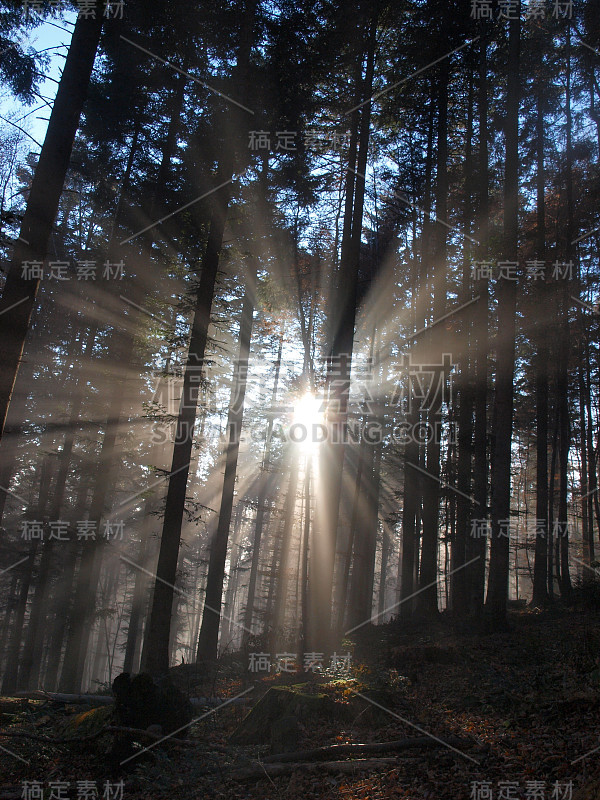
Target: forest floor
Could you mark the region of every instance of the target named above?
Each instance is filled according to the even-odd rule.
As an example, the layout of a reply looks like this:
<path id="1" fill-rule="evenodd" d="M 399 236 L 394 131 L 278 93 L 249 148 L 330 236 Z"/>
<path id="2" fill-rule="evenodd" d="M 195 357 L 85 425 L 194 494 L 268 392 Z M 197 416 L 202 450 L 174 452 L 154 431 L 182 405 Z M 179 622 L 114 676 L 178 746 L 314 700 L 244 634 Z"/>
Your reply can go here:
<path id="1" fill-rule="evenodd" d="M 221 798 L 225 799 L 302 797 L 316 800 L 400 798 L 404 800 L 443 798 L 482 800 L 600 800 L 600 610 L 555 609 L 551 611 L 511 611 L 508 632 L 486 635 L 450 634 L 444 621 L 406 631 L 393 624 L 370 629 L 356 645 L 351 679 L 332 681 L 317 677 L 302 690 L 328 692 L 349 709 L 354 693 L 369 686 L 380 690 L 378 707 L 367 701 L 354 715 L 306 716 L 299 720 L 299 750 L 350 743 L 388 742 L 411 737 L 425 738 L 433 744 L 376 755 L 303 759 L 298 765 L 286 764 L 280 776 L 273 775 L 273 765 L 261 761 L 269 755 L 269 746 L 233 746 L 227 742 L 246 712 L 238 705 L 215 710 L 191 726 L 186 742 L 158 744 L 131 761 L 125 771 L 112 767 L 106 755 L 108 734 L 74 744 L 47 742 L 45 738 L 62 738 L 80 708 L 41 701 L 0 699 L 0 800 L 27 798 L 138 800 L 142 798 Z M 291 681 L 289 674 L 262 678 L 250 672 L 234 675 L 230 671 L 218 679 L 217 694 L 233 697 L 253 685 L 249 696 L 257 700 L 269 687 Z"/>

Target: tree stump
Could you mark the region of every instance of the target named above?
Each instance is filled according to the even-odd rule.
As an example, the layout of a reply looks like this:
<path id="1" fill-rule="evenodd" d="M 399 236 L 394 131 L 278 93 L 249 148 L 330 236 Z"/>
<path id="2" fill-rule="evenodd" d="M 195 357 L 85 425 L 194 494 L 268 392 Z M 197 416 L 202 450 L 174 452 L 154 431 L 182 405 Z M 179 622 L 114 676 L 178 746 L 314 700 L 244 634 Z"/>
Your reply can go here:
<path id="1" fill-rule="evenodd" d="M 340 710 L 337 703 L 331 698 L 324 694 L 311 694 L 294 687 L 271 687 L 244 719 L 229 739 L 230 743 L 240 745 L 263 744 L 270 744 L 272 739 L 273 726 L 286 718 L 293 718 L 297 720 L 307 720 L 314 717 L 331 717 L 338 714 Z M 275 733 L 276 740 L 278 735 L 276 726 Z"/>
<path id="2" fill-rule="evenodd" d="M 164 733 L 169 733 L 179 729 L 193 719 L 193 708 L 187 699 L 170 681 L 166 680 L 156 684 L 148 674 L 142 673 L 135 676 L 131 679 L 129 673 L 123 673 L 115 678 L 112 687 L 115 698 L 114 714 L 117 724 L 133 728 L 146 729 L 150 726 L 160 726 Z M 181 738 L 185 738 L 186 732 L 184 728 Z"/>

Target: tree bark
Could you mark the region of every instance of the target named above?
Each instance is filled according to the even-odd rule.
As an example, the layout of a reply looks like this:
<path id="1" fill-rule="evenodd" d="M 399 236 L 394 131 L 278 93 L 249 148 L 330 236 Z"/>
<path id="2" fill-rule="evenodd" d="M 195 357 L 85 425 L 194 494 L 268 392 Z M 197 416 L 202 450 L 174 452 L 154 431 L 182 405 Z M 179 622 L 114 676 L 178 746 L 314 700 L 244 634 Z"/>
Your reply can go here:
<path id="1" fill-rule="evenodd" d="M 45 630 L 42 625 L 42 619 L 48 608 L 50 589 L 48 585 L 55 539 L 49 539 L 44 542 L 34 594 L 32 600 L 31 611 L 19 674 L 19 685 L 25 688 L 38 688 Z M 50 511 L 50 520 L 60 521 L 74 444 L 84 397 L 82 376 L 80 374 L 78 384 L 73 390 L 69 426 L 60 452 L 58 469 Z M 85 361 L 90 358 L 97 332 L 97 325 L 92 325 L 88 331 L 81 358 Z"/>
<path id="2" fill-rule="evenodd" d="M 297 501 L 297 496 L 300 462 L 300 456 L 296 445 L 290 444 L 290 475 L 284 507 L 284 516 L 282 536 L 281 551 L 279 562 L 278 577 L 276 582 L 275 599 L 273 618 L 273 628 L 271 636 L 271 649 L 274 654 L 278 643 L 283 637 L 287 607 L 286 606 L 289 582 L 289 556 L 294 525 L 295 512 Z M 274 575 L 271 575 L 271 581 L 275 580 Z"/>
<path id="3" fill-rule="evenodd" d="M 261 469 L 256 520 L 246 607 L 244 617 L 244 625 L 245 629 L 242 634 L 242 642 L 244 646 L 247 642 L 254 612 L 256 586 L 260 554 L 262 535 L 265 517 L 265 506 L 269 484 L 269 475 L 272 440 L 273 416 L 269 414 L 265 443 L 265 451 Z M 271 406 L 275 407 L 278 389 L 283 343 L 283 329 L 279 341 L 277 361 L 276 360 L 274 382 L 271 397 Z"/>
<path id="4" fill-rule="evenodd" d="M 428 418 L 432 431 L 426 449 L 426 466 L 427 476 L 423 478 L 423 528 L 419 582 L 418 608 L 420 613 L 427 615 L 437 614 L 438 610 L 438 536 L 440 496 L 441 412 L 443 397 L 443 387 L 437 384 L 438 374 L 434 371 L 432 375 L 432 387 L 427 403 Z M 438 220 L 446 221 L 448 209 L 448 96 L 449 72 L 448 63 L 444 61 L 440 71 L 438 91 L 437 154 L 437 171 L 435 212 Z M 447 296 L 446 282 L 447 238 L 447 228 L 438 222 L 435 232 L 434 268 L 432 278 L 433 300 L 433 326 L 438 318 L 444 315 Z M 438 365 L 442 363 L 443 338 L 442 329 L 439 325 L 427 336 L 424 345 L 426 360 L 430 365 Z"/>
<path id="5" fill-rule="evenodd" d="M 55 221 L 80 117 L 85 101 L 104 19 L 104 3 L 97 0 L 94 19 L 80 14 L 77 20 L 49 121 L 46 135 L 35 172 L 19 236 L 0 302 L 0 334 L 3 344 L 0 354 L 0 438 L 3 432 L 39 285 L 39 279 L 22 278 L 22 264 L 28 261 L 45 261 L 52 227 Z"/>
<path id="6" fill-rule="evenodd" d="M 39 543 L 39 539 L 32 539 L 29 544 L 29 551 L 27 561 L 20 567 L 20 585 L 17 605 L 15 612 L 12 629 L 9 641 L 7 660 L 2 685 L 2 694 L 8 694 L 16 690 L 18 682 L 18 668 L 24 622 L 27 608 L 27 601 L 34 571 L 34 567 Z M 38 500 L 33 519 L 40 522 L 44 522 L 49 495 L 50 481 L 50 467 L 49 458 L 46 454 L 42 459 L 38 469 L 39 481 L 38 480 L 39 490 Z M 47 526 L 43 524 L 44 535 L 48 534 Z"/>
<path id="7" fill-rule="evenodd" d="M 224 481 L 217 529 L 210 545 L 210 553 L 201 629 L 199 635 L 197 661 L 211 661 L 216 660 L 226 559 L 234 497 L 247 377 L 247 373 L 254 308 L 255 274 L 248 276 L 241 318 L 239 338 L 239 355 L 233 380 L 231 404 L 228 417 L 229 440 L 226 453 Z"/>
<path id="8" fill-rule="evenodd" d="M 560 590 L 562 598 L 568 602 L 572 589 L 569 566 L 568 481 L 569 452 L 571 441 L 571 433 L 569 399 L 569 371 L 570 337 L 569 311 L 571 304 L 571 293 L 569 280 L 563 278 L 560 286 L 561 310 L 557 387 L 560 420 L 559 449 L 559 471 L 560 477 L 559 500 L 560 556 Z M 569 20 L 567 26 L 566 59 L 566 180 L 567 218 L 565 251 L 567 264 L 573 269 L 573 245 L 574 229 L 572 127 L 571 74 L 571 29 Z"/>
<path id="9" fill-rule="evenodd" d="M 328 363 L 328 432 L 344 430 L 347 422 L 347 406 L 356 314 L 358 275 L 365 188 L 365 176 L 370 129 L 371 99 L 373 82 L 378 9 L 374 9 L 369 22 L 369 35 L 366 51 L 366 67 L 360 90 L 361 100 L 365 101 L 360 110 L 360 128 L 358 112 L 354 110 L 352 124 L 352 138 L 356 139 L 358 130 L 358 147 L 349 241 L 346 235 L 343 242 L 336 314 Z M 327 650 L 331 643 L 332 632 L 331 619 L 337 533 L 345 451 L 343 442 L 336 443 L 329 439 L 321 445 L 322 463 L 320 474 L 323 485 L 323 496 L 327 498 L 322 514 L 319 533 L 315 536 L 310 568 L 310 647 L 315 653 Z M 344 227 L 347 232 L 347 219 L 345 215 Z"/>
<path id="10" fill-rule="evenodd" d="M 486 611 L 493 626 L 505 626 L 508 594 L 510 538 L 502 528 L 510 518 L 511 504 L 511 443 L 512 439 L 516 317 L 516 282 L 509 277 L 499 278 L 497 289 L 498 303 L 497 363 L 496 370 L 495 401 L 494 451 L 492 465 L 492 535 Z M 518 263 L 518 230 L 519 155 L 518 150 L 520 79 L 519 72 L 520 50 L 520 0 L 514 16 L 509 22 L 509 43 L 505 138 L 504 229 L 505 259 Z"/>
<path id="11" fill-rule="evenodd" d="M 154 675 L 165 674 L 169 667 L 169 637 L 173 596 L 192 447 L 199 388 L 197 381 L 202 375 L 215 283 L 218 269 L 231 193 L 230 184 L 235 169 L 237 136 L 243 129 L 239 116 L 229 106 L 228 129 L 235 140 L 225 146 L 216 176 L 218 190 L 214 193 L 213 206 L 207 243 L 203 258 L 192 327 L 175 439 L 156 576 L 150 615 L 145 635 L 143 668 Z M 252 45 L 256 0 L 248 0 L 234 77 L 246 75 Z M 234 135 L 235 121 L 240 122 L 239 131 Z"/>
<path id="12" fill-rule="evenodd" d="M 419 464 L 419 443 L 414 435 L 405 446 L 405 459 L 402 519 L 402 534 L 400 554 L 400 599 L 399 616 L 404 619 L 411 618 L 415 602 L 408 601 L 414 595 L 416 564 L 418 552 L 417 539 L 417 517 L 420 506 L 420 485 L 419 474 L 416 468 Z M 421 330 L 425 325 L 427 310 L 427 298 L 426 287 L 430 256 L 430 223 L 434 132 L 434 102 L 432 93 L 430 100 L 428 135 L 425 169 L 425 191 L 423 208 L 424 218 L 421 240 L 420 264 L 415 266 L 414 285 L 413 291 L 416 295 L 415 306 L 415 330 Z M 410 394 L 408 420 L 410 430 L 414 431 L 420 419 L 420 409 L 412 391 L 412 384 L 408 384 L 407 390 Z M 416 356 L 416 349 L 413 345 L 412 353 Z"/>
<path id="13" fill-rule="evenodd" d="M 548 575 L 548 385 L 548 366 L 549 356 L 547 327 L 541 317 L 537 317 L 535 329 L 537 352 L 535 360 L 536 436 L 536 532 L 532 606 L 544 606 L 548 601 L 547 581 Z M 537 88 L 536 105 L 536 146 L 537 172 L 536 176 L 537 224 L 536 236 L 537 242 L 537 258 L 541 261 L 545 261 L 546 245 L 545 204 L 544 122 L 544 102 L 543 87 L 540 83 Z M 537 290 L 539 297 L 540 307 L 545 307 L 548 293 L 545 281 L 541 281 Z"/>
<path id="14" fill-rule="evenodd" d="M 475 296 L 480 297 L 474 307 L 473 318 L 474 358 L 474 410 L 475 414 L 473 434 L 473 489 L 474 507 L 479 520 L 488 521 L 488 444 L 487 440 L 488 422 L 487 418 L 488 392 L 488 316 L 489 290 L 487 277 L 483 276 L 475 282 Z M 488 254 L 489 220 L 489 164 L 488 129 L 489 125 L 488 104 L 488 65 L 487 54 L 488 40 L 485 32 L 480 39 L 478 86 L 478 111 L 479 145 L 477 203 L 478 234 L 480 243 L 478 250 L 480 259 L 485 260 Z M 483 610 L 487 538 L 472 538 L 471 553 L 476 560 L 469 568 L 469 583 L 470 587 L 469 612 L 472 617 L 478 618 Z"/>

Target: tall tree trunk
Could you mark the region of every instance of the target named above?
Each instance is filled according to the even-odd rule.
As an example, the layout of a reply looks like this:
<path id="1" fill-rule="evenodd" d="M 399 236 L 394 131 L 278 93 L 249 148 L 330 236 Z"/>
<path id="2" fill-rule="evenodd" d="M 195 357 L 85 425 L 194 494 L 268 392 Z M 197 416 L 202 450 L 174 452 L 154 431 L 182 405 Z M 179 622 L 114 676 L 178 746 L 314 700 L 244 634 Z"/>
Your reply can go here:
<path id="1" fill-rule="evenodd" d="M 39 279 L 22 278 L 22 264 L 28 261 L 45 261 L 52 227 L 55 221 L 80 117 L 86 97 L 104 19 L 104 3 L 97 0 L 94 17 L 78 15 L 50 118 L 45 138 L 33 179 L 19 237 L 16 243 L 11 266 L 8 273 L 0 302 L 0 334 L 3 344 L 0 354 L 0 438 L 2 435 L 39 285 Z"/>
<path id="2" fill-rule="evenodd" d="M 600 535 L 600 520 L 594 514 L 594 507 L 598 505 L 596 454 L 593 443 L 593 425 L 591 391 L 591 372 L 589 338 L 586 331 L 584 335 L 586 372 L 585 377 L 585 398 L 587 426 L 586 431 L 586 442 L 588 457 L 588 490 L 587 505 L 589 538 L 590 560 L 595 561 L 594 524 L 594 519 Z"/>
<path id="3" fill-rule="evenodd" d="M 289 581 L 289 556 L 292 538 L 297 497 L 300 463 L 300 455 L 296 446 L 292 444 L 290 448 L 290 474 L 284 509 L 283 529 L 281 539 L 281 547 L 273 613 L 273 628 L 271 634 L 271 652 L 275 652 L 278 643 L 283 637 L 287 607 L 287 600 Z M 275 582 L 275 576 L 271 573 L 270 580 Z"/>
<path id="4" fill-rule="evenodd" d="M 589 478 L 587 446 L 587 437 L 585 407 L 586 388 L 583 373 L 583 350 L 581 341 L 578 347 L 579 353 L 578 375 L 579 413 L 581 464 L 580 483 L 581 497 L 582 540 L 583 550 L 583 560 L 589 567 L 592 560 L 591 553 L 593 553 L 593 538 L 590 534 L 588 507 L 589 507 Z M 579 313 L 580 322 L 583 314 Z M 580 332 L 584 328 L 580 325 Z M 585 571 L 591 574 L 590 570 Z"/>
<path id="5" fill-rule="evenodd" d="M 488 446 L 487 442 L 488 368 L 488 314 L 489 290 L 487 277 L 481 276 L 475 283 L 475 296 L 480 298 L 474 306 L 473 318 L 474 358 L 474 405 L 475 417 L 473 435 L 473 490 L 474 508 L 479 519 L 488 520 Z M 488 63 L 487 56 L 488 38 L 485 34 L 480 38 L 478 88 L 478 113 L 479 143 L 477 209 L 479 237 L 479 259 L 485 260 L 489 251 L 489 150 L 488 143 L 489 129 L 488 102 Z M 468 568 L 470 589 L 469 614 L 477 619 L 480 615 L 483 607 L 484 594 L 487 538 L 473 538 L 471 549 L 472 558 L 478 559 Z"/>
<path id="6" fill-rule="evenodd" d="M 75 600 L 69 622 L 65 657 L 60 682 L 61 691 L 80 691 L 88 645 L 95 609 L 96 596 L 105 544 L 101 538 L 100 524 L 105 515 L 110 488 L 114 480 L 114 466 L 113 462 L 118 430 L 118 422 L 121 416 L 123 395 L 121 391 L 117 391 L 111 404 L 111 412 L 103 439 L 99 456 L 95 484 L 88 517 L 96 533 L 96 539 L 88 542 L 83 550 L 77 581 Z M 121 363 L 129 363 L 129 358 L 124 358 Z"/>
<path id="7" fill-rule="evenodd" d="M 569 372 L 570 338 L 569 311 L 571 304 L 571 293 L 568 280 L 562 279 L 560 288 L 561 302 L 561 315 L 559 349 L 557 390 L 560 416 L 559 455 L 560 486 L 559 494 L 560 562 L 560 590 L 562 599 L 568 601 L 572 589 L 569 566 L 568 487 L 568 470 L 571 435 L 569 397 Z M 565 251 L 567 264 L 573 270 L 573 247 L 574 229 L 572 127 L 571 80 L 571 29 L 569 20 L 567 24 L 566 80 L 566 184 L 567 208 L 566 243 Z"/>
<path id="8" fill-rule="evenodd" d="M 239 335 L 239 355 L 233 381 L 231 404 L 228 417 L 229 440 L 226 453 L 224 479 L 217 530 L 210 544 L 210 553 L 201 629 L 199 635 L 197 661 L 211 661 L 216 660 L 226 559 L 234 497 L 236 475 L 243 416 L 243 411 L 247 379 L 247 374 L 254 309 L 255 273 L 248 277 L 244 296 Z"/>
<path id="9" fill-rule="evenodd" d="M 37 538 L 30 541 L 28 559 L 22 566 L 20 570 L 20 584 L 18 601 L 9 642 L 7 660 L 2 685 L 2 694 L 12 694 L 17 688 L 18 668 L 24 622 L 27 608 L 27 601 L 32 580 L 39 541 Z M 41 522 L 45 519 L 50 487 L 50 461 L 48 456 L 44 455 L 38 468 L 39 480 L 39 492 L 37 506 L 31 519 Z M 43 524 L 44 535 L 48 535 L 47 525 Z"/>
<path id="10" fill-rule="evenodd" d="M 42 554 L 31 609 L 30 617 L 19 676 L 19 684 L 24 688 L 38 688 L 42 653 L 45 630 L 42 625 L 42 619 L 48 608 L 50 590 L 49 578 L 55 539 L 49 539 L 43 543 Z M 61 510 L 63 506 L 67 481 L 75 439 L 84 398 L 83 378 L 80 374 L 78 384 L 73 390 L 69 426 L 63 445 L 58 457 L 59 463 L 50 511 L 50 520 L 57 521 L 61 519 Z M 91 355 L 97 332 L 97 325 L 92 325 L 88 331 L 81 357 L 84 363 Z"/>
<path id="11" fill-rule="evenodd" d="M 532 606 L 544 606 L 548 600 L 547 582 L 548 578 L 548 392 L 548 368 L 549 360 L 548 337 L 548 326 L 539 314 L 536 318 L 535 330 L 537 353 L 535 361 L 536 437 L 536 532 Z M 537 88 L 536 103 L 536 152 L 537 162 L 536 189 L 537 197 L 536 254 L 541 263 L 545 260 L 546 246 L 545 203 L 544 122 L 544 100 L 543 87 L 540 82 Z M 537 288 L 540 306 L 545 308 L 548 298 L 546 282 L 542 280 Z"/>
<path id="12" fill-rule="evenodd" d="M 312 462 L 310 455 L 308 454 L 305 469 L 304 502 L 305 504 L 304 523 L 300 547 L 301 551 L 300 582 L 301 625 L 300 629 L 298 645 L 298 652 L 303 654 L 307 652 L 308 628 L 308 562 L 309 544 L 311 525 L 310 484 L 311 480 Z"/>
<path id="13" fill-rule="evenodd" d="M 360 491 L 363 487 L 363 470 L 365 466 L 366 452 L 366 444 L 363 440 L 359 449 L 359 456 L 354 483 L 354 489 L 351 514 L 348 527 L 348 534 L 346 548 L 344 552 L 338 589 L 338 615 L 339 629 L 342 629 L 346 620 L 348 595 L 348 588 L 350 584 L 350 572 L 353 561 L 353 553 L 357 528 L 363 522 L 360 517 L 362 496 Z M 358 623 L 348 618 L 348 624 L 353 625 Z M 352 610 L 352 619 L 356 616 Z"/>
<path id="14" fill-rule="evenodd" d="M 432 387 L 427 407 L 431 434 L 427 444 L 426 455 L 426 477 L 422 480 L 423 492 L 423 528 L 419 583 L 418 607 L 420 612 L 426 615 L 438 613 L 438 586 L 437 582 L 438 562 L 438 535 L 440 494 L 441 412 L 443 397 L 442 387 L 437 384 L 438 373 L 434 370 L 432 377 Z M 448 63 L 444 61 L 440 71 L 438 87 L 437 162 L 436 197 L 435 212 L 438 220 L 446 221 L 448 209 L 448 95 L 449 73 Z M 433 324 L 444 314 L 446 305 L 446 293 L 447 227 L 438 223 L 435 229 L 434 269 L 432 279 L 433 301 Z M 426 338 L 424 345 L 426 360 L 430 365 L 440 365 L 442 361 L 443 339 L 439 325 Z"/>
<path id="15" fill-rule="evenodd" d="M 156 512 L 160 504 L 155 496 L 148 496 L 144 502 L 143 520 L 138 553 L 137 562 L 140 568 L 134 567 L 133 571 L 135 575 L 127 635 L 123 667 L 123 672 L 133 673 L 138 671 L 141 651 L 141 637 L 145 611 L 147 607 L 147 599 L 149 580 L 147 572 L 156 554 L 152 534 Z M 167 410 L 171 412 L 172 401 L 168 390 L 170 362 L 173 354 L 169 352 L 165 364 L 165 375 L 161 376 L 155 395 L 161 396 L 165 388 L 167 392 Z M 149 465 L 163 465 L 166 444 L 154 442 L 151 448 L 148 459 Z M 164 154 L 163 161 L 171 159 L 171 149 Z"/>
<path id="16" fill-rule="evenodd" d="M 10 628 L 10 624 L 13 613 L 18 608 L 17 591 L 19 577 L 16 569 L 12 575 L 10 586 L 7 597 L 7 600 L 0 630 L 0 653 L 6 654 L 8 650 L 7 640 Z M 4 662 L 4 656 L 2 656 L 2 669 L 7 666 Z"/>
<path id="17" fill-rule="evenodd" d="M 12 397 L 0 449 L 0 540 L 4 535 L 4 529 L 1 527 L 7 501 L 10 496 L 8 490 L 11 481 L 19 466 L 19 446 L 23 431 L 22 421 L 26 418 L 26 410 L 29 393 L 24 393 L 19 396 Z M 34 375 L 35 363 L 34 359 L 27 360 L 20 368 L 20 381 L 24 387 L 35 386 L 35 379 Z M 36 331 L 33 330 L 30 344 L 33 353 L 42 344 L 37 341 Z"/>
<path id="18" fill-rule="evenodd" d="M 377 617 L 379 622 L 381 622 L 386 608 L 385 604 L 387 583 L 387 572 L 389 557 L 391 549 L 391 544 L 390 535 L 385 519 L 383 523 L 380 575 L 378 596 Z"/>
<path id="19" fill-rule="evenodd" d="M 328 364 L 328 432 L 345 430 L 355 327 L 359 262 L 365 188 L 365 176 L 370 129 L 371 103 L 376 43 L 377 13 L 376 9 L 371 15 L 366 56 L 365 78 L 361 82 L 360 96 L 364 102 L 360 110 L 360 125 L 357 110 L 353 111 L 352 138 L 358 133 L 358 149 L 349 242 L 344 236 L 337 297 L 337 309 Z M 345 448 L 343 442 L 335 443 L 329 439 L 321 447 L 323 465 L 320 471 L 324 504 L 319 534 L 313 538 L 310 572 L 310 647 L 316 652 L 327 650 L 331 643 L 331 619 L 337 533 Z M 346 217 L 343 225 L 347 231 Z"/>
<path id="20" fill-rule="evenodd" d="M 361 445 L 363 466 L 361 472 L 361 479 L 356 481 L 359 487 L 358 508 L 360 512 L 358 517 L 357 534 L 354 538 L 354 557 L 352 589 L 349 612 L 349 623 L 353 628 L 372 617 L 374 576 L 379 518 L 379 501 L 382 441 L 372 442 L 366 432 L 376 424 L 382 421 L 376 417 L 373 401 L 367 399 L 364 404 L 365 412 Z M 370 361 L 373 365 L 374 357 L 376 330 L 374 329 L 371 338 Z M 367 398 L 372 396 L 370 389 L 367 393 Z"/>
<path id="21" fill-rule="evenodd" d="M 17 683 L 19 656 L 28 596 L 33 574 L 33 570 L 38 547 L 38 541 L 31 541 L 29 549 L 28 560 L 22 566 L 20 570 L 21 576 L 18 598 L 8 645 L 7 656 L 1 690 L 3 695 L 11 695 L 17 688 Z"/>
<path id="22" fill-rule="evenodd" d="M 494 455 L 492 465 L 492 537 L 486 610 L 493 626 L 503 627 L 506 623 L 509 571 L 509 538 L 502 528 L 510 518 L 511 480 L 511 451 L 513 412 L 513 382 L 515 358 L 516 308 L 516 282 L 509 276 L 498 281 L 498 321 L 495 399 Z M 519 71 L 520 53 L 520 0 L 514 17 L 509 20 L 509 44 L 505 135 L 506 150 L 504 192 L 504 252 L 508 261 L 518 263 L 518 208 L 519 174 L 518 148 L 520 81 Z"/>
<path id="23" fill-rule="evenodd" d="M 548 594 L 551 601 L 554 599 L 554 585 L 555 581 L 554 566 L 554 539 L 555 517 L 555 499 L 556 477 L 556 469 L 558 449 L 559 421 L 559 414 L 557 405 L 554 415 L 554 424 L 552 445 L 550 474 L 548 512 Z"/>
<path id="24" fill-rule="evenodd" d="M 207 245 L 203 257 L 184 379 L 167 494 L 160 548 L 150 616 L 145 634 L 143 668 L 155 675 L 165 674 L 169 667 L 169 653 L 168 649 L 172 604 L 188 478 L 199 389 L 198 382 L 203 366 L 212 304 L 231 192 L 230 183 L 235 170 L 237 136 L 244 130 L 238 115 L 229 107 L 228 128 L 234 139 L 224 149 L 216 177 L 217 190 L 214 195 Z M 253 36 L 256 0 L 250 0 L 247 4 L 234 78 L 247 75 Z M 234 136 L 236 121 L 240 123 Z"/>
<path id="25" fill-rule="evenodd" d="M 136 569 L 135 574 L 125 651 L 123 667 L 123 671 L 131 674 L 137 671 L 137 665 L 140 648 L 140 641 L 147 586 L 147 575 L 140 569 Z M 151 524 L 153 519 L 151 515 L 152 502 L 147 499 L 144 515 L 144 524 L 142 528 L 138 559 L 139 566 L 146 570 L 149 557 L 149 541 L 151 534 Z"/>
<path id="26" fill-rule="evenodd" d="M 418 470 L 420 450 L 416 435 L 411 437 L 405 448 L 405 459 L 402 522 L 402 534 L 400 554 L 400 618 L 408 619 L 412 614 L 414 603 L 407 599 L 414 595 L 417 552 L 417 514 L 420 503 L 420 483 Z M 425 190 L 423 210 L 424 218 L 421 242 L 420 265 L 415 258 L 414 292 L 416 296 L 415 305 L 415 329 L 420 331 L 424 327 L 427 313 L 427 298 L 426 287 L 430 256 L 430 237 L 431 189 L 432 183 L 435 107 L 432 81 L 429 115 L 428 137 L 425 167 Z M 413 391 L 413 387 L 410 381 L 407 390 L 410 394 L 408 421 L 410 430 L 415 431 L 420 418 L 420 408 Z M 416 356 L 416 348 L 412 352 Z"/>
<path id="27" fill-rule="evenodd" d="M 99 455 L 94 490 L 91 500 L 88 518 L 97 531 L 96 538 L 91 540 L 83 550 L 79 572 L 77 576 L 76 597 L 69 621 L 65 656 L 59 687 L 64 691 L 80 691 L 95 607 L 96 597 L 103 555 L 104 543 L 100 537 L 100 524 L 105 514 L 109 493 L 114 476 L 115 450 L 120 423 L 127 394 L 128 378 L 126 367 L 131 364 L 134 349 L 136 325 L 132 322 L 123 332 L 113 327 L 108 356 L 106 360 L 108 368 L 117 371 L 117 390 L 113 393 L 110 401 L 106 427 Z M 135 124 L 111 234 L 107 249 L 109 261 L 116 261 L 115 244 L 125 206 L 125 195 L 129 187 L 141 129 L 141 116 L 138 112 Z M 138 298 L 138 290 L 130 289 L 132 295 Z"/>
<path id="28" fill-rule="evenodd" d="M 234 523 L 232 539 L 231 561 L 224 604 L 224 616 L 225 622 L 223 626 L 222 637 L 222 642 L 226 648 L 237 636 L 231 632 L 236 626 L 234 615 L 235 600 L 239 579 L 238 575 L 240 562 L 241 548 L 240 542 L 242 537 L 242 521 L 245 504 L 245 499 L 238 500 L 234 517 Z M 195 645 L 195 638 L 192 640 Z"/>
<path id="29" fill-rule="evenodd" d="M 61 574 L 61 579 L 55 585 L 50 605 L 52 610 L 51 616 L 53 620 L 49 635 L 50 646 L 44 680 L 44 686 L 49 691 L 54 691 L 58 688 L 57 684 L 63 644 L 67 627 L 67 621 L 70 617 L 75 593 L 75 575 L 80 552 L 86 546 L 86 542 L 81 543 L 74 539 L 69 544 L 66 555 L 64 568 Z M 81 519 L 87 506 L 88 488 L 84 480 L 79 486 L 75 507 L 70 517 L 70 534 L 73 535 L 75 526 L 74 521 Z"/>
<path id="30" fill-rule="evenodd" d="M 249 632 L 252 627 L 252 620 L 254 612 L 256 585 L 260 555 L 261 542 L 265 516 L 265 505 L 270 482 L 269 477 L 273 424 L 273 416 L 269 415 L 267 426 L 264 457 L 261 466 L 256 520 L 246 607 L 244 617 L 244 630 L 242 634 L 243 646 L 247 643 Z M 283 328 L 279 342 L 274 381 L 271 397 L 271 407 L 275 406 L 277 397 L 283 345 Z"/>
<path id="31" fill-rule="evenodd" d="M 473 434 L 473 383 L 472 366 L 469 358 L 471 334 L 471 315 L 463 323 L 461 334 L 458 434 L 457 488 L 460 493 L 456 498 L 456 534 L 453 538 L 452 567 L 452 610 L 462 616 L 467 613 L 469 594 L 468 579 L 470 575 L 466 569 L 460 569 L 466 562 L 474 557 L 472 546 L 475 540 L 470 535 L 470 521 L 472 506 L 470 501 L 472 482 Z M 473 136 L 474 102 L 474 77 L 471 71 L 469 82 L 467 121 L 465 145 L 465 195 L 463 215 L 464 234 L 470 234 L 472 230 L 474 179 L 472 140 Z M 472 294 L 470 275 L 471 249 L 466 238 L 463 245 L 462 303 L 468 302 Z"/>

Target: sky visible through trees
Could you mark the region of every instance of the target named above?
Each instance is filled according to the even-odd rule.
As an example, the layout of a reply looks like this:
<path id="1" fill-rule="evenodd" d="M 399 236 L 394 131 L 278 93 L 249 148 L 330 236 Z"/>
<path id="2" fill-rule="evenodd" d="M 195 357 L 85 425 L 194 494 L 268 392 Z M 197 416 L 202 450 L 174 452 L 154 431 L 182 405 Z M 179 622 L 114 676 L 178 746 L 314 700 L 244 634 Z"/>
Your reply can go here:
<path id="1" fill-rule="evenodd" d="M 600 596 L 599 389 L 600 2 L 596 0 L 356 0 L 286 0 L 70 2 L 18 0 L 0 3 L 0 256 L 0 693 L 115 694 L 117 711 L 125 691 L 116 676 L 143 674 L 158 687 L 179 667 L 192 667 L 210 698 L 234 662 L 250 677 L 355 678 L 366 642 L 428 629 L 485 637 L 506 635 L 517 613 L 545 621 Z M 246 691 L 232 679 L 227 697 Z"/>

